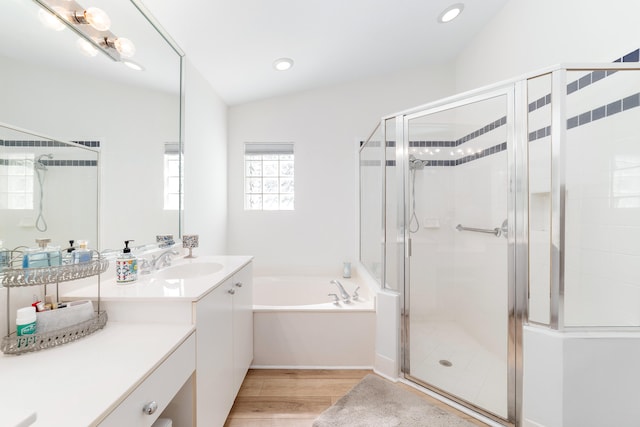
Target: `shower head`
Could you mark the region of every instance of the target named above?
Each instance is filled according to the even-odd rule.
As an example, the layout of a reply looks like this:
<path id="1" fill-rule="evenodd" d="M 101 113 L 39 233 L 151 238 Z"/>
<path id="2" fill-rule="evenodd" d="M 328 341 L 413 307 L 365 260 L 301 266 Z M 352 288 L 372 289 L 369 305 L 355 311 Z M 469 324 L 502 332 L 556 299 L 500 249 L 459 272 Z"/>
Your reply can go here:
<path id="1" fill-rule="evenodd" d="M 47 154 L 43 154 L 38 156 L 34 161 L 34 168 L 41 170 L 47 170 L 47 166 L 45 164 L 42 160 L 44 158 L 52 159 L 53 158 L 53 154 L 49 153 Z"/>
<path id="2" fill-rule="evenodd" d="M 409 169 L 412 170 L 422 170 L 428 164 L 428 160 L 422 160 L 415 157 L 414 155 L 410 155 L 409 158 Z"/>

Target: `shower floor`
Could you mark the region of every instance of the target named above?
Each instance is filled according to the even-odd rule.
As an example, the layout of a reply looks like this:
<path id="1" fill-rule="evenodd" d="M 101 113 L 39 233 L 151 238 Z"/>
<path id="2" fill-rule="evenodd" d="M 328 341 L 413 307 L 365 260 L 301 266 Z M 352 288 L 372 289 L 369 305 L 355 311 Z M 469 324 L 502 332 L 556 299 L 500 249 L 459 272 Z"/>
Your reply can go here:
<path id="1" fill-rule="evenodd" d="M 486 348 L 459 325 L 451 321 L 419 321 L 411 320 L 410 339 L 410 375 L 415 378 L 501 417 L 507 418 L 507 363 L 506 356 L 500 357 Z"/>

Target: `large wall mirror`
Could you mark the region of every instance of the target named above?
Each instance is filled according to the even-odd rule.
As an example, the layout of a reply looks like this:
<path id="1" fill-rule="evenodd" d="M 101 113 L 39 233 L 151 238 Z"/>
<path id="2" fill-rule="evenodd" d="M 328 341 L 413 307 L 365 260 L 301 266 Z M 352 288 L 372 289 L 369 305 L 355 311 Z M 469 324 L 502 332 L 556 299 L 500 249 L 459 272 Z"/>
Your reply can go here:
<path id="1" fill-rule="evenodd" d="M 35 0 L 5 0 L 0 7 L 0 86 L 0 122 L 7 125 L 2 126 L 0 160 L 5 177 L 0 176 L 0 193 L 5 193 L 4 201 L 0 201 L 0 237 L 9 249 L 21 245 L 34 246 L 34 238 L 50 238 L 54 244 L 63 246 L 71 239 L 88 239 L 91 247 L 102 249 L 121 249 L 123 240 L 133 240 L 138 244 L 154 243 L 157 234 L 173 234 L 176 238 L 181 234 L 182 118 L 182 52 L 158 28 L 138 0 L 84 0 L 56 2 L 100 8 L 108 14 L 111 24 L 109 31 L 120 38 L 132 40 L 136 52 L 129 60 L 143 70 L 135 70 L 101 52 L 87 49 L 78 34 L 47 14 Z M 5 178 L 11 168 L 17 164 L 32 177 L 19 180 Z M 19 190 L 32 193 L 21 204 L 15 200 L 9 205 L 9 193 Z M 70 142 L 57 144 L 38 143 L 49 140 Z M 44 204 L 40 212 L 40 192 L 42 188 Z M 39 184 L 38 172 L 45 178 L 43 186 Z M 43 216 L 47 224 L 46 229 L 40 224 Z"/>

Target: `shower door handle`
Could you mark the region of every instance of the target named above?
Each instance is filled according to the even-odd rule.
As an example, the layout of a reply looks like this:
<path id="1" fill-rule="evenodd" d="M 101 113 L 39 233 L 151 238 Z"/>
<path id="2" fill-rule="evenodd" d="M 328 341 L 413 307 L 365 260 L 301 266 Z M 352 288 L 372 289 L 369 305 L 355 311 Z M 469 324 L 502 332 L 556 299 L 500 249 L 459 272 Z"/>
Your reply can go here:
<path id="1" fill-rule="evenodd" d="M 456 225 L 456 230 L 461 231 L 466 231 L 475 232 L 479 233 L 492 234 L 497 237 L 504 236 L 506 239 L 508 236 L 508 219 L 505 219 L 502 223 L 500 227 L 497 227 L 492 229 L 488 229 L 469 227 L 464 226 L 461 224 Z"/>

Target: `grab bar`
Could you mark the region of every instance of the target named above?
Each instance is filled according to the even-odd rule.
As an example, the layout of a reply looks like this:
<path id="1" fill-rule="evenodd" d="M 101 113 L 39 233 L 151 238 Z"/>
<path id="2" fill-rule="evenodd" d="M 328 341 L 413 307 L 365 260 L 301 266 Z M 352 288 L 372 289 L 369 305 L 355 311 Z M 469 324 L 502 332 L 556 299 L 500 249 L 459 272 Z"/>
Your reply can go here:
<path id="1" fill-rule="evenodd" d="M 456 230 L 461 231 L 466 231 L 482 233 L 491 234 L 496 235 L 494 236 L 499 237 L 504 234 L 506 236 L 508 229 L 508 221 L 506 220 L 502 223 L 501 227 L 497 227 L 492 229 L 484 229 L 480 228 L 466 227 L 460 224 L 456 225 Z"/>

